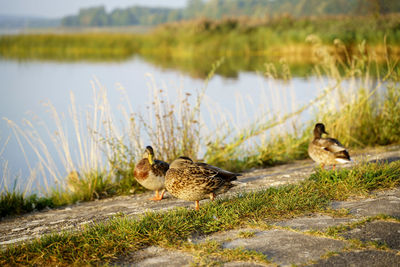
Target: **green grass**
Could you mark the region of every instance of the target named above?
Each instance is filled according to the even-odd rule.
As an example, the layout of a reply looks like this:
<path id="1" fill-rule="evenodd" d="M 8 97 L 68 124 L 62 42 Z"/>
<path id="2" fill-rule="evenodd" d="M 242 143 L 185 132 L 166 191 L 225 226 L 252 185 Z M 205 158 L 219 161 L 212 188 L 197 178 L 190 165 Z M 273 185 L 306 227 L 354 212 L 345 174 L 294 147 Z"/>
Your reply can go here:
<path id="1" fill-rule="evenodd" d="M 271 19 L 228 18 L 220 20 L 201 19 L 192 21 L 165 24 L 161 26 L 148 36 L 144 36 L 143 44 L 139 53 L 154 63 L 164 66 L 175 67 L 198 76 L 206 73 L 203 66 L 222 57 L 233 60 L 229 67 L 219 70 L 219 74 L 234 77 L 239 70 L 253 69 L 258 70 L 263 63 L 260 58 L 266 61 L 278 62 L 283 58 L 289 62 L 293 70 L 297 62 L 303 65 L 301 72 L 304 72 L 306 64 L 318 62 L 312 51 L 312 45 L 305 40 L 311 36 L 318 36 L 323 44 L 329 46 L 330 53 L 335 54 L 338 58 L 342 58 L 346 55 L 335 45 L 331 45 L 337 40 L 341 40 L 349 53 L 353 55 L 358 55 L 357 45 L 363 41 L 368 43 L 367 50 L 369 54 L 374 54 L 380 61 L 384 61 L 386 52 L 382 40 L 386 37 L 391 48 L 390 52 L 393 58 L 399 58 L 399 36 L 398 14 L 389 16 L 371 17 L 359 17 L 349 16 L 305 18 L 297 19 L 283 16 Z"/>
<path id="2" fill-rule="evenodd" d="M 255 236 L 255 232 L 251 231 L 242 231 L 238 233 L 238 237 L 243 238 L 250 238 Z"/>
<path id="3" fill-rule="evenodd" d="M 26 197 L 21 193 L 15 190 L 11 191 L 13 192 L 7 191 L 0 195 L 0 218 L 9 215 L 13 215 L 26 213 L 30 212 L 34 210 L 39 210 L 43 209 L 47 207 L 55 207 L 54 203 L 48 198 L 43 197 L 39 197 L 35 194 Z"/>
<path id="4" fill-rule="evenodd" d="M 371 217 L 368 217 L 362 220 L 355 222 L 341 225 L 337 226 L 334 226 L 327 228 L 325 232 L 327 236 L 332 236 L 330 237 L 338 238 L 339 237 L 341 233 L 347 232 L 358 227 L 363 226 L 367 223 L 369 223 L 375 221 L 391 221 L 400 222 L 400 219 L 390 216 L 382 214 L 380 215 L 375 216 Z"/>
<path id="5" fill-rule="evenodd" d="M 285 16 L 271 19 L 263 19 L 235 18 L 216 20 L 201 19 L 191 21 L 166 24 L 147 34 L 97 33 L 12 35 L 0 37 L 0 57 L 21 60 L 46 60 L 69 61 L 83 60 L 96 61 L 124 60 L 136 55 L 140 55 L 154 64 L 169 68 L 177 68 L 194 76 L 203 78 L 207 76 L 210 64 L 222 57 L 226 57 L 228 64 L 218 70 L 218 74 L 230 77 L 236 77 L 239 71 L 256 71 L 261 69 L 266 61 L 278 62 L 283 57 L 291 64 L 292 72 L 298 75 L 309 75 L 312 69 L 311 64 L 319 61 L 312 55 L 312 45 L 305 40 L 310 36 L 319 36 L 323 44 L 329 46 L 330 52 L 340 58 L 346 57 L 334 44 L 335 40 L 341 40 L 350 54 L 359 55 L 357 45 L 365 40 L 368 45 L 366 49 L 369 54 L 375 54 L 381 63 L 385 61 L 386 48 L 382 41 L 386 37 L 386 44 L 390 46 L 389 52 L 392 58 L 399 58 L 400 52 L 400 15 L 394 14 L 376 17 L 368 16 L 363 17 L 347 16 L 307 18 L 296 19 Z"/>
<path id="6" fill-rule="evenodd" d="M 259 146 L 247 148 L 242 144 L 251 140 L 280 123 L 280 120 L 262 122 L 248 127 L 232 135 L 230 140 L 223 135 L 208 144 L 205 160 L 208 162 L 230 170 L 239 171 L 247 169 L 276 165 L 308 157 L 307 149 L 312 136 L 312 132 L 315 122 L 324 122 L 329 129 L 330 136 L 338 138 L 346 146 L 354 149 L 400 143 L 400 117 L 400 108 L 398 104 L 400 100 L 400 86 L 394 83 L 389 85 L 383 96 L 375 91 L 368 93 L 367 89 L 361 88 L 357 94 L 351 94 L 352 99 L 343 100 L 343 106 L 337 110 L 329 110 L 325 109 L 326 102 L 322 102 L 317 118 L 309 122 L 302 129 L 294 128 L 295 132 L 272 135 Z M 288 118 L 292 117 L 297 114 L 289 114 Z M 302 111 L 303 107 L 298 110 Z"/>
<path id="7" fill-rule="evenodd" d="M 194 234 L 201 235 L 232 229 L 243 225 L 293 217 L 312 212 L 323 212 L 332 200 L 344 200 L 353 196 L 364 196 L 371 190 L 390 188 L 400 185 L 400 162 L 394 162 L 389 164 L 366 164 L 358 165 L 349 170 L 325 171 L 319 170 L 308 179 L 296 185 L 287 185 L 251 193 L 241 193 L 234 197 L 220 199 L 203 205 L 198 212 L 191 209 L 177 208 L 167 212 L 148 212 L 136 219 L 122 216 L 115 217 L 106 222 L 86 227 L 83 231 L 71 233 L 61 233 L 46 236 L 29 243 L 10 247 L 0 252 L 0 264 L 5 265 L 25 264 L 36 265 L 103 264 L 111 261 L 116 257 L 152 245 L 176 248 L 187 246 L 187 239 Z M 218 252 L 218 247 L 214 246 L 211 251 Z M 238 251 L 232 254 L 237 256 Z"/>
<path id="8" fill-rule="evenodd" d="M 322 94 L 312 101 L 289 112 L 284 112 L 271 115 L 262 113 L 251 122 L 234 130 L 230 124 L 222 125 L 226 130 L 213 136 L 207 140 L 207 150 L 204 157 L 207 162 L 230 170 L 239 171 L 252 168 L 270 166 L 308 157 L 307 151 L 308 145 L 312 137 L 312 131 L 316 122 L 323 122 L 326 126 L 330 136 L 339 139 L 342 144 L 351 149 L 355 149 L 400 143 L 400 102 L 399 68 L 397 62 L 387 61 L 387 71 L 383 76 L 377 75 L 377 78 L 371 78 L 372 66 L 376 62 L 365 55 L 361 57 L 349 55 L 347 59 L 342 62 L 338 61 L 327 52 L 327 48 L 316 41 L 315 52 L 321 55 L 321 62 L 314 66 L 318 77 L 327 77 L 335 82 L 327 87 Z M 314 110 L 314 118 L 302 125 L 294 121 L 301 114 L 306 110 Z M 274 128 L 288 122 L 292 124 L 291 130 L 273 132 Z M 277 78 L 278 72 L 273 66 L 264 74 L 268 77 Z M 282 66 L 287 70 L 284 76 L 288 81 L 292 77 L 289 68 Z M 270 133 L 267 137 L 261 137 L 266 131 Z M 281 109 L 291 110 L 287 106 Z M 361 43 L 360 52 L 364 51 Z M 354 85 L 343 85 L 345 83 Z"/>
<path id="9" fill-rule="evenodd" d="M 75 179 L 67 178 L 68 187 L 59 187 L 51 188 L 48 193 L 39 197 L 37 194 L 27 194 L 26 192 L 22 192 L 15 188 L 11 190 L 5 188 L 0 195 L 0 218 L 12 215 L 19 215 L 37 210 L 42 210 L 46 208 L 54 208 L 75 203 L 79 201 L 90 201 L 118 195 L 125 195 L 133 193 L 140 193 L 145 191 L 145 189 L 137 183 L 132 174 L 130 174 L 119 180 L 112 180 L 110 176 L 106 177 L 105 174 L 97 172 L 93 172 L 82 177 Z"/>
<path id="10" fill-rule="evenodd" d="M 400 222 L 400 219 L 390 216 L 383 214 L 381 214 L 376 216 L 368 217 L 359 221 L 354 222 L 336 226 L 329 227 L 322 233 L 318 231 L 312 234 L 343 240 L 347 240 L 351 243 L 350 248 L 355 249 L 371 249 L 386 250 L 390 250 L 386 243 L 381 241 L 362 241 L 358 239 L 346 239 L 341 235 L 352 230 L 356 228 L 360 228 L 368 223 L 377 221 Z"/>
<path id="11" fill-rule="evenodd" d="M 131 141 L 135 143 L 134 131 L 122 137 L 115 129 L 114 125 L 109 124 L 113 115 L 111 111 L 104 91 L 100 89 L 95 93 L 93 107 L 83 112 L 77 112 L 74 95 L 71 94 L 71 112 L 69 118 L 73 123 L 74 134 L 68 138 L 68 130 L 62 122 L 64 118 L 51 104 L 47 104 L 53 119 L 51 126 L 26 120 L 24 125 L 20 126 L 11 121 L 7 120 L 20 146 L 22 154 L 31 173 L 27 183 L 22 190 L 18 184 L 9 190 L 9 183 L 18 181 L 9 172 L 7 162 L 3 162 L 2 185 L 5 189 L 0 192 L 0 205 L 4 206 L 1 216 L 24 213 L 32 210 L 23 208 L 28 205 L 38 210 L 45 207 L 57 207 L 81 201 L 88 201 L 113 196 L 142 192 L 146 190 L 135 181 L 133 174 L 133 170 L 136 160 L 135 152 L 139 153 L 139 148 L 133 149 L 131 142 L 123 142 L 128 135 Z M 36 205 L 36 198 L 28 195 L 29 186 L 35 179 L 39 180 L 41 177 L 44 181 L 45 188 L 36 188 L 40 197 L 47 205 Z M 37 157 L 35 162 L 28 161 L 26 155 L 26 149 L 31 149 Z M 49 153 L 49 149 L 52 145 L 56 150 L 55 156 Z M 133 120 L 127 119 L 130 127 L 135 127 Z M 63 163 L 61 167 L 53 163 L 57 160 Z M 38 131 L 44 129 L 47 134 L 41 135 Z M 88 127 L 81 127 L 84 123 Z M 46 185 L 54 184 L 50 187 Z"/>
<path id="12" fill-rule="evenodd" d="M 116 34 L 53 34 L 0 36 L 0 55 L 5 58 L 67 60 L 112 60 L 126 58 L 137 53 L 154 63 L 190 71 L 195 70 L 195 76 L 208 77 L 203 89 L 193 95 L 180 91 L 177 106 L 170 104 L 167 90 L 157 87 L 155 80 L 151 79 L 150 97 L 155 100 L 150 105 L 148 114 L 133 112 L 130 106 L 124 110 L 124 130 L 117 127 L 103 87 L 97 83 L 100 93 L 94 96 L 94 110 L 89 110 L 83 115 L 77 112 L 73 96 L 71 96 L 71 119 L 74 123 L 76 141 L 78 148 L 73 148 L 61 121 L 61 116 L 53 106 L 49 105 L 56 126 L 54 130 L 58 134 L 40 137 L 32 121 L 28 121 L 27 130 L 9 121 L 20 144 L 23 139 L 38 157 L 39 166 L 49 173 L 49 181 L 57 184 L 57 188 L 47 188 L 41 197 L 29 196 L 15 189 L 1 192 L 0 205 L 2 209 L 1 216 L 24 213 L 47 206 L 53 207 L 117 195 L 145 191 L 133 178 L 133 169 L 142 153 L 143 135 L 154 146 L 158 157 L 169 162 L 182 154 L 195 158 L 202 158 L 208 163 L 230 170 L 237 171 L 280 164 L 307 157 L 307 148 L 315 122 L 323 122 L 327 127 L 329 133 L 351 149 L 400 143 L 400 74 L 396 57 L 400 43 L 399 14 L 376 17 L 329 17 L 294 19 L 286 17 L 265 20 L 227 19 L 216 21 L 206 19 L 165 25 L 146 35 Z M 279 64 L 269 64 L 270 57 L 290 58 L 299 54 L 299 68 L 305 73 L 311 72 L 318 77 L 332 79 L 337 83 L 313 101 L 288 113 L 270 114 L 258 111 L 259 116 L 250 119 L 249 123 L 237 125 L 229 121 L 215 126 L 215 131 L 202 135 L 200 131 L 202 125 L 200 110 L 208 81 L 214 73 L 235 77 L 238 70 L 256 69 L 268 78 L 288 80 L 292 78 L 293 65 L 287 60 Z M 51 164 L 54 160 L 43 145 L 45 140 L 52 140 L 62 161 L 67 163 L 62 171 Z M 316 113 L 308 123 L 300 124 L 295 122 L 304 111 L 314 109 Z M 347 81 L 358 84 L 352 90 L 341 85 Z M 284 132 L 275 131 L 278 126 L 293 124 Z M 32 173 L 41 172 L 26 162 Z M 72 157 L 74 149 L 79 151 L 79 159 Z M 206 151 L 204 155 L 198 155 L 202 146 Z M 3 173 L 3 181 L 9 180 L 7 173 Z M 80 128 L 85 124 L 90 125 L 89 129 Z M 210 68 L 211 62 L 217 62 L 216 66 Z M 102 160 L 101 155 L 106 155 L 107 161 Z"/>
<path id="13" fill-rule="evenodd" d="M 190 252 L 194 254 L 195 258 L 193 262 L 196 266 L 217 266 L 227 262 L 234 261 L 249 261 L 258 263 L 271 264 L 267 257 L 261 253 L 253 250 L 249 250 L 241 248 L 228 249 L 224 249 L 221 244 L 215 241 L 209 241 L 204 243 L 196 244 L 190 243 L 188 242 L 182 245 L 179 249 Z"/>
<path id="14" fill-rule="evenodd" d="M 375 58 L 365 53 L 365 43 L 361 43 L 359 47 L 361 56 L 347 55 L 345 61 L 339 61 L 328 52 L 329 48 L 321 44 L 317 38 L 313 42 L 314 53 L 320 57 L 320 63 L 313 66 L 317 77 L 327 77 L 335 82 L 313 101 L 294 110 L 288 107 L 281 107 L 282 110 L 293 110 L 289 113 L 266 113 L 260 110 L 256 112 L 257 116 L 239 124 L 225 120 L 209 133 L 200 133 L 203 122 L 199 106 L 203 105 L 208 81 L 227 61 L 220 60 L 212 67 L 203 88 L 192 95 L 178 90 L 179 98 L 174 105 L 170 104 L 168 91 L 157 86 L 155 80 L 151 78 L 149 94 L 154 101 L 149 106 L 148 113 L 134 113 L 129 103 L 123 107 L 124 124 L 122 130 L 115 122 L 113 112 L 107 100 L 107 91 L 99 84 L 94 85 L 95 94 L 93 108 L 81 113 L 77 113 L 73 95 L 71 95 L 71 119 L 74 123 L 76 149 L 71 143 L 72 137 L 68 139 L 61 117 L 53 106 L 49 105 L 53 116 L 56 135 L 40 136 L 33 121 L 28 121 L 28 127 L 24 128 L 13 122 L 8 121 L 18 140 L 25 140 L 38 157 L 38 162 L 50 175 L 44 178 L 50 183 L 57 184 L 57 188 L 46 188 L 41 201 L 51 208 L 81 201 L 86 201 L 118 195 L 144 192 L 144 189 L 134 180 L 133 171 L 136 162 L 141 158 L 143 151 L 143 136 L 146 136 L 155 149 L 157 158 L 170 162 L 182 154 L 195 159 L 201 157 L 206 162 L 228 170 L 237 171 L 276 165 L 308 157 L 307 149 L 312 133 L 312 128 L 316 122 L 323 122 L 331 136 L 339 139 L 344 145 L 352 150 L 380 145 L 400 144 L 400 72 L 396 61 L 386 61 L 386 71 L 383 76 L 371 74 L 376 63 Z M 6 190 L 1 193 L 0 205 L 4 207 L 1 217 L 10 214 L 20 214 L 33 210 L 24 207 L 30 206 L 37 210 L 45 206 L 37 204 L 38 200 L 16 190 Z M 265 77 L 291 79 L 291 72 L 286 63 L 282 63 L 279 69 L 270 64 L 266 64 L 264 73 Z M 52 140 L 62 161 L 66 163 L 62 171 L 50 164 L 55 161 L 43 145 L 45 140 Z M 315 110 L 313 118 L 304 124 L 296 123 L 296 119 L 306 110 Z M 74 148 L 79 151 L 79 158 L 72 158 Z M 275 129 L 285 124 L 289 125 L 283 132 Z M 3 175 L 3 181 L 11 180 L 6 171 Z M 198 155 L 202 146 L 206 150 L 204 155 Z M 30 167 L 33 163 L 27 163 L 33 173 L 38 173 L 36 169 Z M 345 83 L 354 84 L 353 89 L 341 84 Z M 79 125 L 89 124 L 89 129 L 84 129 Z M 346 54 L 346 48 L 342 46 L 341 51 Z M 68 174 L 80 173 L 75 177 Z M 227 114 L 220 114 L 221 118 Z M 21 146 L 22 151 L 27 148 Z"/>
<path id="15" fill-rule="evenodd" d="M 60 34 L 48 34 L 14 35 L 4 36 L 0 37 L 0 55 L 4 58 L 11 58 L 23 60 L 47 60 L 70 61 L 82 60 L 97 61 L 112 61 L 125 59 L 133 55 L 137 50 L 139 38 L 132 34 L 92 33 Z"/>

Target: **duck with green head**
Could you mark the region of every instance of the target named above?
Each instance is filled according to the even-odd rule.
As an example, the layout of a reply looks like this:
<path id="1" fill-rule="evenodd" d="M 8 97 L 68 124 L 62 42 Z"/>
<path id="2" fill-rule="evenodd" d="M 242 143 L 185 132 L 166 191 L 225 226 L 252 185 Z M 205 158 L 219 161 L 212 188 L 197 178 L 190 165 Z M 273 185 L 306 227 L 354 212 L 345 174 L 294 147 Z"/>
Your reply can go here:
<path id="1" fill-rule="evenodd" d="M 345 147 L 337 140 L 333 138 L 323 138 L 321 134 L 328 134 L 325 130 L 325 126 L 321 123 L 317 123 L 313 131 L 314 137 L 308 148 L 308 153 L 311 158 L 316 162 L 320 164 L 323 169 L 325 165 L 332 165 L 332 169 L 335 169 L 336 164 L 341 163 L 347 163 L 352 161 L 349 154 Z"/>
<path id="2" fill-rule="evenodd" d="M 151 146 L 147 146 L 145 152 L 145 156 L 135 167 L 134 171 L 134 175 L 139 184 L 140 184 L 147 189 L 155 191 L 155 196 L 151 200 L 158 201 L 162 199 L 165 192 L 165 184 L 164 186 L 166 172 L 169 168 L 169 164 L 163 161 L 154 158 L 154 151 Z"/>

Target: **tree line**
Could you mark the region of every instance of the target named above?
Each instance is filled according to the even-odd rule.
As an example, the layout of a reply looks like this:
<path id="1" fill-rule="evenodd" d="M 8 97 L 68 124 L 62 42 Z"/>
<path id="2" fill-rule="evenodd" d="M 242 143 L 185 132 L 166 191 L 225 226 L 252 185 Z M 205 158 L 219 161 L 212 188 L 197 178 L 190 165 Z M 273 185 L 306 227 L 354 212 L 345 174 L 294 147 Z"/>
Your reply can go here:
<path id="1" fill-rule="evenodd" d="M 108 13 L 103 6 L 81 9 L 78 14 L 65 17 L 61 21 L 62 26 L 80 27 L 101 26 L 156 25 L 163 23 L 183 20 L 194 19 L 201 17 L 213 19 L 218 19 L 228 16 L 241 16 L 258 17 L 286 15 L 290 15 L 295 17 L 312 16 L 339 15 L 339 14 L 348 15 L 375 15 L 400 12 L 400 1 L 396 0 L 210 0 L 206 1 L 202 0 L 189 0 L 185 8 L 158 8 L 138 6 L 134 6 L 122 9 L 121 8 L 115 9 Z"/>

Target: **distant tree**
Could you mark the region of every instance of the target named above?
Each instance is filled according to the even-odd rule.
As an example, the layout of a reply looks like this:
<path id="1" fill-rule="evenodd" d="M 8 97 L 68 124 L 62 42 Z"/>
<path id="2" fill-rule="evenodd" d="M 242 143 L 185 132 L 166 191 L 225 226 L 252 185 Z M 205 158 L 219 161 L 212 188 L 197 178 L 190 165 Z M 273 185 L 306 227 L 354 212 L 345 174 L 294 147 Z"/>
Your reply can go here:
<path id="1" fill-rule="evenodd" d="M 357 0 L 357 13 L 364 14 L 384 14 L 391 13 L 400 12 L 400 1 L 398 0 Z"/>
<path id="2" fill-rule="evenodd" d="M 192 19 L 200 17 L 205 17 L 219 19 L 225 16 L 241 16 L 258 17 L 288 15 L 295 17 L 327 15 L 350 14 L 364 15 L 367 14 L 382 14 L 400 12 L 400 0 L 206 0 L 188 0 L 187 6 L 183 9 L 161 8 L 155 8 L 135 6 L 124 9 L 116 9 L 107 14 L 103 6 L 84 9 L 80 9 L 78 16 L 68 16 L 63 18 L 61 22 L 63 26 L 102 26 L 111 25 L 115 26 L 134 25 L 152 25 L 184 19 Z"/>
<path id="3" fill-rule="evenodd" d="M 204 15 L 204 11 L 205 3 L 201 0 L 189 0 L 186 7 L 184 11 L 184 18 L 189 19 L 196 18 Z"/>
<path id="4" fill-rule="evenodd" d="M 80 26 L 104 26 L 108 25 L 108 17 L 105 10 L 104 6 L 98 6 L 100 7 L 95 7 L 91 8 L 81 9 L 78 16 Z"/>
<path id="5" fill-rule="evenodd" d="M 128 9 L 114 9 L 109 16 L 109 21 L 111 26 L 118 26 L 135 25 L 139 24 L 139 21 L 137 17 Z"/>

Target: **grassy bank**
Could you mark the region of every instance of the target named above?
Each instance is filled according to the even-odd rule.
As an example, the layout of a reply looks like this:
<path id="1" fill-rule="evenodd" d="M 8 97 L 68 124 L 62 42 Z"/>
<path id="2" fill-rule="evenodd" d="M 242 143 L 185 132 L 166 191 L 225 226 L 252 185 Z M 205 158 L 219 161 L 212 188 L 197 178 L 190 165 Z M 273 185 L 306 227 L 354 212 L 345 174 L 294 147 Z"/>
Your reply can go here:
<path id="1" fill-rule="evenodd" d="M 249 70 L 253 71 L 260 70 L 266 61 L 279 62 L 283 57 L 290 65 L 292 72 L 297 75 L 305 75 L 310 74 L 312 64 L 319 61 L 312 53 L 312 45 L 305 40 L 310 36 L 318 36 L 323 44 L 329 47 L 329 52 L 339 58 L 344 58 L 343 50 L 337 47 L 334 40 L 340 40 L 349 54 L 359 55 L 358 44 L 365 40 L 368 45 L 365 49 L 380 62 L 384 62 L 388 51 L 383 42 L 385 38 L 392 58 L 400 58 L 400 15 L 395 14 L 375 17 L 370 16 L 360 17 L 350 16 L 328 17 L 315 17 L 296 19 L 286 16 L 270 19 L 233 18 L 218 20 L 203 19 L 184 22 L 166 24 L 146 34 L 98 33 L 54 34 L 41 34 L 6 36 L 0 36 L 0 57 L 21 60 L 51 60 L 66 61 L 87 60 L 94 61 L 123 60 L 138 54 L 154 64 L 167 68 L 175 68 L 188 73 L 194 76 L 204 78 L 209 71 L 210 62 L 214 62 L 224 56 L 228 62 L 217 73 L 229 77 L 235 77 L 239 71 Z"/>
<path id="2" fill-rule="evenodd" d="M 118 256 L 124 255 L 148 246 L 155 245 L 164 247 L 189 249 L 195 245 L 186 240 L 194 234 L 200 235 L 223 231 L 241 226 L 250 225 L 254 226 L 261 225 L 265 227 L 267 221 L 293 217 L 312 212 L 327 212 L 328 204 L 334 200 L 345 200 L 350 197 L 357 196 L 364 196 L 372 190 L 390 188 L 400 185 L 400 161 L 388 164 L 376 163 L 358 165 L 350 170 L 327 171 L 319 170 L 304 181 L 299 184 L 282 186 L 277 188 L 272 188 L 258 192 L 240 194 L 234 197 L 222 199 L 203 205 L 199 213 L 191 209 L 180 208 L 165 212 L 149 212 L 136 219 L 129 218 L 122 215 L 115 217 L 108 222 L 89 226 L 81 231 L 73 233 L 62 233 L 46 236 L 29 243 L 11 247 L 5 250 L 0 251 L 0 264 L 4 266 L 9 265 L 63 265 L 102 264 L 110 262 Z M 259 260 L 267 260 L 253 255 L 238 255 L 244 257 L 253 257 Z"/>
<path id="3" fill-rule="evenodd" d="M 140 47 L 138 43 L 139 38 L 135 35 L 131 34 L 93 33 L 86 33 L 48 34 L 36 34 L 18 35 L 0 36 L 0 55 L 4 58 L 23 60 L 46 60 L 69 61 L 85 60 L 94 61 L 108 61 L 123 60 L 133 55 Z"/>
<path id="4" fill-rule="evenodd" d="M 291 56 L 304 55 L 303 60 L 311 54 L 310 46 L 305 43 L 306 38 L 311 35 L 319 36 L 323 44 L 328 45 L 333 44 L 336 39 L 340 40 L 354 52 L 358 52 L 356 45 L 364 41 L 373 46 L 381 45 L 383 38 L 387 36 L 389 45 L 396 45 L 400 44 L 399 29 L 399 14 L 386 16 L 372 17 L 339 16 L 335 17 L 317 17 L 297 19 L 286 16 L 271 19 L 229 18 L 215 21 L 206 19 L 166 24 L 158 28 L 146 37 L 144 45 L 141 49 L 141 53 L 147 53 L 152 54 L 157 53 L 173 57 L 183 57 L 201 55 L 214 55 L 218 57 L 224 56 L 237 55 L 243 56 L 252 54 L 283 55 L 287 54 Z M 377 47 L 379 51 L 385 53 L 382 47 Z"/>
<path id="5" fill-rule="evenodd" d="M 345 60 L 340 61 L 329 53 L 329 46 L 325 46 L 319 40 L 313 41 L 313 54 L 319 58 L 319 63 L 312 65 L 316 76 L 330 81 L 318 97 L 309 103 L 295 108 L 283 107 L 281 113 L 256 109 L 255 116 L 248 121 L 237 122 L 226 118 L 234 116 L 222 113 L 213 115 L 217 122 L 214 126 L 205 124 L 200 107 L 206 104 L 204 99 L 208 80 L 226 63 L 220 60 L 212 69 L 202 89 L 195 94 L 179 91 L 177 101 L 171 104 L 167 89 L 158 87 L 154 78 L 150 79 L 149 98 L 154 100 L 144 112 L 135 113 L 126 95 L 122 95 L 125 102 L 120 109 L 124 117 L 122 126 L 115 119 L 114 111 L 108 103 L 107 92 L 101 84 L 94 83 L 94 104 L 81 113 L 75 103 L 75 96 L 71 95 L 71 113 L 68 119 L 73 122 L 74 133 L 69 133 L 62 121 L 66 119 L 49 103 L 48 107 L 54 120 L 54 125 L 45 125 L 46 135 L 39 134 L 38 127 L 44 126 L 28 120 L 24 126 L 8 120 L 25 156 L 24 149 L 32 149 L 37 157 L 35 162 L 27 162 L 32 174 L 32 179 L 44 178 L 46 182 L 57 186 L 44 189 L 41 196 L 30 196 L 26 190 L 10 186 L 4 189 L 0 197 L 1 216 L 19 214 L 46 207 L 53 207 L 117 195 L 135 193 L 145 191 L 134 179 L 133 168 L 142 155 L 144 146 L 149 142 L 153 145 L 159 158 L 169 162 L 182 155 L 186 155 L 196 159 L 200 158 L 209 163 L 229 170 L 240 171 L 279 164 L 307 157 L 307 147 L 311 138 L 312 128 L 317 121 L 325 123 L 330 134 L 351 149 L 400 143 L 400 84 L 400 72 L 396 62 L 387 60 L 384 75 L 372 75 L 375 59 L 367 54 L 361 43 L 359 47 L 361 56 L 347 55 Z M 272 65 L 267 64 L 263 76 L 291 80 L 289 67 L 283 63 L 279 67 L 286 71 L 281 72 Z M 303 124 L 296 122 L 306 110 L 314 110 L 312 119 Z M 15 178 L 8 172 L 4 170 L 2 182 L 12 184 Z M 57 155 L 49 154 L 48 142 L 56 148 Z M 57 158 L 64 164 L 61 168 L 54 163 Z M 341 47 L 342 51 L 346 55 L 346 47 Z M 202 147 L 206 152 L 200 155 Z M 209 131 L 201 131 L 207 127 Z"/>
<path id="6" fill-rule="evenodd" d="M 278 62 L 283 59 L 287 62 L 293 74 L 297 76 L 308 76 L 311 72 L 311 65 L 317 63 L 319 59 L 313 53 L 313 44 L 306 40 L 311 36 L 317 36 L 322 44 L 326 46 L 330 54 L 340 59 L 344 59 L 343 46 L 345 46 L 347 55 L 354 56 L 360 56 L 358 45 L 364 41 L 368 44 L 366 51 L 381 63 L 385 61 L 388 50 L 383 43 L 384 37 L 389 47 L 390 58 L 400 58 L 400 14 L 386 16 L 372 17 L 339 16 L 335 17 L 319 17 L 296 19 L 286 16 L 262 19 L 238 18 L 228 18 L 220 20 L 201 19 L 192 21 L 164 24 L 148 35 L 143 36 L 143 44 L 138 53 L 151 63 L 170 68 L 177 68 L 197 77 L 205 77 L 208 70 L 207 62 L 213 62 L 224 56 L 229 63 L 216 73 L 230 77 L 235 77 L 239 71 L 258 71 L 263 68 L 265 62 Z M 340 46 L 335 40 L 341 40 Z M 384 64 L 377 67 L 382 68 Z"/>

